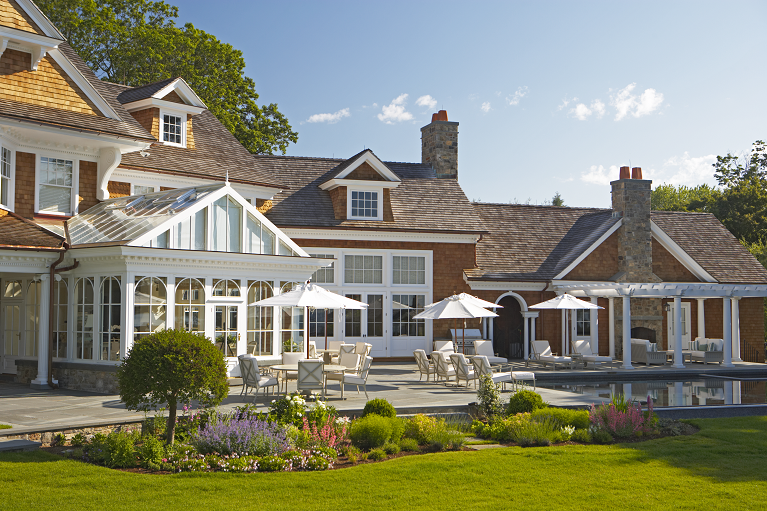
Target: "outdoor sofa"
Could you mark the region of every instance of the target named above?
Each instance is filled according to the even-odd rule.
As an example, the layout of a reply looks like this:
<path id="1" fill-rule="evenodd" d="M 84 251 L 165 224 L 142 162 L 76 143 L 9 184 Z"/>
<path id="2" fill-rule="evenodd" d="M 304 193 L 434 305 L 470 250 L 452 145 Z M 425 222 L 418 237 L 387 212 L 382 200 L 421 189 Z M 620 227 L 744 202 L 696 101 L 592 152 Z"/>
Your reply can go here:
<path id="1" fill-rule="evenodd" d="M 691 343 L 689 353 L 691 361 L 696 362 L 702 362 L 705 364 L 718 362 L 721 365 L 723 361 L 723 349 L 724 343 L 722 339 L 703 338 L 698 337 Z"/>
<path id="2" fill-rule="evenodd" d="M 644 339 L 631 338 L 631 363 L 644 363 L 649 366 L 651 364 L 658 364 L 665 365 L 667 362 L 667 356 L 665 351 L 657 351 L 657 344 Z"/>

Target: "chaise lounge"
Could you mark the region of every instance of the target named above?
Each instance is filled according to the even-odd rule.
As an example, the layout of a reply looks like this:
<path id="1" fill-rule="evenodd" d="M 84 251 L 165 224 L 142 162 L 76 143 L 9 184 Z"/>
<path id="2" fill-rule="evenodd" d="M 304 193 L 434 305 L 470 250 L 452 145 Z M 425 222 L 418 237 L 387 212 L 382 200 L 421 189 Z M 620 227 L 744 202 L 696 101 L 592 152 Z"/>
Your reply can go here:
<path id="1" fill-rule="evenodd" d="M 549 363 L 556 370 L 557 365 L 571 366 L 573 360 L 571 357 L 561 356 L 557 356 L 552 353 L 548 340 L 536 340 L 532 342 L 532 357 L 531 361 L 542 364 L 544 367 Z"/>
<path id="2" fill-rule="evenodd" d="M 590 363 L 593 365 L 600 364 L 609 364 L 611 367 L 616 361 L 612 358 L 608 356 L 601 356 L 592 352 L 590 343 L 586 340 L 578 340 L 576 341 L 572 341 L 573 352 L 580 354 L 585 366 Z"/>

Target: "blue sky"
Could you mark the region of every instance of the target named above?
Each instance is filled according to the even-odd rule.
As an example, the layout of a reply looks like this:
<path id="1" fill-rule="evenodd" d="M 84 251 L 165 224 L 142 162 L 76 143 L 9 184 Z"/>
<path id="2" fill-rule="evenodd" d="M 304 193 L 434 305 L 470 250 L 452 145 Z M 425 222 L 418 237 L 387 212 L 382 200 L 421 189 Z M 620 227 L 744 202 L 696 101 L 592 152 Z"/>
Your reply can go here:
<path id="1" fill-rule="evenodd" d="M 349 157 L 368 146 L 383 160 L 420 162 L 420 130 L 438 109 L 445 108 L 451 121 L 459 121 L 459 181 L 470 200 L 543 203 L 559 191 L 568 206 L 606 207 L 610 205 L 609 181 L 617 178 L 619 165 L 640 166 L 654 184 L 714 184 L 711 166 L 717 155 L 748 150 L 754 141 L 765 138 L 767 71 L 763 63 L 767 42 L 767 2 L 463 2 L 439 1 L 382 2 L 216 1 L 214 11 L 209 0 L 169 0 L 180 8 L 180 23 L 189 22 L 244 51 L 248 75 L 256 81 L 261 103 L 277 103 L 299 134 L 299 143 L 290 146 L 288 155 Z"/>

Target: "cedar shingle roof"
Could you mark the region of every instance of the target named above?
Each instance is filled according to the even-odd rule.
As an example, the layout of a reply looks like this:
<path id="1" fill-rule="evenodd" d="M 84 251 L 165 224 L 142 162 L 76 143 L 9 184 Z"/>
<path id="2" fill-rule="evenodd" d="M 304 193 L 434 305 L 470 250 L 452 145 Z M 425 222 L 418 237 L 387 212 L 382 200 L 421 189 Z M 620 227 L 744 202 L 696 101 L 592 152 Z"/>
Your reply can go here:
<path id="1" fill-rule="evenodd" d="M 127 167 L 143 170 L 155 170 L 221 181 L 225 179 L 228 171 L 230 181 L 259 185 L 280 189 L 285 187 L 282 180 L 278 179 L 270 169 L 256 164 L 252 154 L 240 144 L 237 140 L 218 120 L 213 114 L 206 110 L 192 118 L 192 126 L 195 149 L 158 144 L 148 149 L 149 156 L 143 157 L 137 152 L 127 153 L 122 156 L 121 167 Z"/>
<path id="2" fill-rule="evenodd" d="M 53 233 L 39 226 L 32 222 L 6 210 L 0 209 L 0 249 L 20 249 L 41 250 L 62 249 L 64 238 Z"/>
<path id="3" fill-rule="evenodd" d="M 136 139 L 155 140 L 124 108 L 116 99 L 115 88 L 98 79 L 68 44 L 64 42 L 59 47 L 61 52 L 85 77 L 102 97 L 113 108 L 121 120 L 100 116 L 92 115 L 6 100 L 0 100 L 0 116 L 35 121 L 45 124 L 122 136 Z"/>
<path id="4" fill-rule="evenodd" d="M 437 179 L 430 165 L 407 163 L 384 162 L 402 181 L 398 186 L 390 191 L 394 222 L 378 221 L 336 220 L 329 193 L 320 189 L 319 185 L 339 173 L 339 166 L 355 159 L 358 155 L 347 160 L 324 158 L 309 158 L 257 155 L 253 157 L 259 169 L 287 185 L 289 189 L 278 194 L 273 200 L 273 207 L 266 215 L 275 224 L 282 227 L 358 228 L 389 231 L 408 230 L 431 232 L 485 232 L 484 226 L 456 181 L 452 179 Z"/>
<path id="5" fill-rule="evenodd" d="M 477 268 L 465 270 L 467 277 L 474 280 L 495 280 L 546 281 L 551 280 L 571 263 L 620 219 L 612 217 L 612 210 L 599 209 L 505 204 L 472 203 L 489 231 L 476 246 Z"/>
<path id="6" fill-rule="evenodd" d="M 124 104 L 148 98 L 175 80 L 177 78 L 170 78 L 142 86 L 124 90 L 117 96 L 117 100 L 121 103 Z"/>
<path id="7" fill-rule="evenodd" d="M 699 213 L 652 211 L 651 216 L 652 221 L 671 238 L 706 271 L 720 283 L 767 283 L 767 271 L 739 241 L 711 213 Z"/>

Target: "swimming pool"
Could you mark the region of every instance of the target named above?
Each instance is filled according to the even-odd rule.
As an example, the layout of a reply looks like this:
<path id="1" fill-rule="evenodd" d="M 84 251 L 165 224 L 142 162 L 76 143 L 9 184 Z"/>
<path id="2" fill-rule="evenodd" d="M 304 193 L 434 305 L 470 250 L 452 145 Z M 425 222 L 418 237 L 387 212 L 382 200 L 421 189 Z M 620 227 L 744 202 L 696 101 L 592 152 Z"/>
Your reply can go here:
<path id="1" fill-rule="evenodd" d="M 737 379 L 726 377 L 707 375 L 696 378 L 688 378 L 681 380 L 664 379 L 627 382 L 589 382 L 567 383 L 538 383 L 540 387 L 579 394 L 596 398 L 610 398 L 614 395 L 622 393 L 634 400 L 645 403 L 649 397 L 653 402 L 653 407 L 676 407 L 763 404 L 767 403 L 767 379 Z M 598 403 L 602 399 L 594 399 Z"/>

